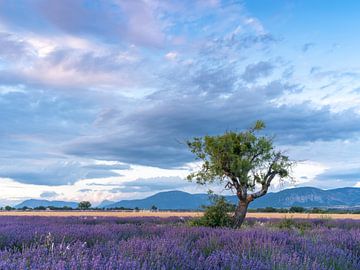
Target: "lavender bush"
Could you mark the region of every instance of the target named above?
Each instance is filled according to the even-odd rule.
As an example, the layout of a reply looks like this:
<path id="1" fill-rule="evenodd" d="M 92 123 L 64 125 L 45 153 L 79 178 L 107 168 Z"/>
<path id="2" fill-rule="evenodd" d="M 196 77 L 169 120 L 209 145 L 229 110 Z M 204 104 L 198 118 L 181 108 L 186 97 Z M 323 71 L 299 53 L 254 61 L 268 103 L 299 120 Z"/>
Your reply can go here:
<path id="1" fill-rule="evenodd" d="M 294 220 L 290 221 L 262 219 L 248 219 L 246 226 L 240 230 L 222 228 L 188 227 L 185 220 L 178 218 L 136 218 L 50 217 L 0 217 L 0 269 L 196 269 L 334 269 L 360 269 L 360 222 L 348 220 Z"/>

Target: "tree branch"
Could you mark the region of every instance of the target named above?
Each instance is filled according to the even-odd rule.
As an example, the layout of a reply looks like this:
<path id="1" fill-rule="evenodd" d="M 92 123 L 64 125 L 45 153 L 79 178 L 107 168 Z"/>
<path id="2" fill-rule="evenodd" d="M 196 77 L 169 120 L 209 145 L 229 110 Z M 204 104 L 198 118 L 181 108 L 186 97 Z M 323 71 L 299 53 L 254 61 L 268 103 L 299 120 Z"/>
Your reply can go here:
<path id="1" fill-rule="evenodd" d="M 277 173 L 277 172 L 273 170 L 273 167 L 279 159 L 280 158 L 279 155 L 276 155 L 276 156 L 273 161 L 272 161 L 266 174 L 264 177 L 263 181 L 261 182 L 262 186 L 261 190 L 257 192 L 250 195 L 253 198 L 251 199 L 256 199 L 260 197 L 265 195 L 267 192 L 272 180 L 273 180 Z"/>

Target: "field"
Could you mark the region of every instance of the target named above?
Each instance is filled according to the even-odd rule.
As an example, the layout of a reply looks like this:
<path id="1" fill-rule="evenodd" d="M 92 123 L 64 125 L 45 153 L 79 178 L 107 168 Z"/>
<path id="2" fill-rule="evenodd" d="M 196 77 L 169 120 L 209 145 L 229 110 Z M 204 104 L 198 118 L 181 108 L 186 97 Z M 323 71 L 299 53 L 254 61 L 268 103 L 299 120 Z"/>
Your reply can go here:
<path id="1" fill-rule="evenodd" d="M 138 212 L 128 211 L 130 212 L 122 211 L 0 211 L 0 216 L 66 216 L 85 216 L 108 217 L 198 217 L 203 214 L 200 212 L 168 212 L 164 211 L 156 212 L 144 211 Z M 318 214 L 296 213 L 248 213 L 246 217 L 255 218 L 269 218 L 278 219 L 289 218 L 312 219 L 326 218 L 339 219 L 351 219 L 360 220 L 360 214 Z"/>
<path id="2" fill-rule="evenodd" d="M 330 218 L 310 219 L 281 219 L 247 218 L 245 226 L 239 230 L 193 227 L 187 225 L 187 218 L 177 217 L 132 217 L 68 216 L 56 217 L 34 216 L 0 216 L 0 269 L 135 269 L 230 269 L 264 269 L 360 269 L 360 221 L 348 219 L 339 220 Z"/>

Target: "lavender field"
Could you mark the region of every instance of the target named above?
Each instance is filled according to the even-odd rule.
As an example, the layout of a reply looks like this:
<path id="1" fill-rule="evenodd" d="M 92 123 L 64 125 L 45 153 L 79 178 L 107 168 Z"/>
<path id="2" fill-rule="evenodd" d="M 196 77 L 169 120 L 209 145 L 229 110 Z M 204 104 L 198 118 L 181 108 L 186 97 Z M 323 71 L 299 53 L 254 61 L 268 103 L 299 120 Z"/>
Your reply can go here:
<path id="1" fill-rule="evenodd" d="M 180 218 L 128 218 L 64 217 L 0 217 L 0 269 L 254 269 L 360 269 L 360 222 L 348 220 L 284 220 L 248 219 L 245 226 L 241 230 L 194 227 L 187 226 L 186 221 Z"/>

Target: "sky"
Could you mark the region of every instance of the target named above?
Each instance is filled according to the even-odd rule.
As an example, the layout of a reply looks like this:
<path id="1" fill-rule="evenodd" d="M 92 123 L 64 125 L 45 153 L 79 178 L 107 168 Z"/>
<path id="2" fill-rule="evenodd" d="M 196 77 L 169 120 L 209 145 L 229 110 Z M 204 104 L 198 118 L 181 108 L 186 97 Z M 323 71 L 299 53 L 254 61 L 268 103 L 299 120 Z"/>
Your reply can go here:
<path id="1" fill-rule="evenodd" d="M 183 142 L 195 136 L 214 135 L 230 130 L 242 131 L 260 118 L 267 124 L 266 135 L 275 136 L 275 144 L 297 162 L 294 172 L 295 183 L 274 184 L 273 191 L 288 187 L 311 186 L 325 189 L 360 186 L 360 39 L 359 1 L 225 0 L 190 0 L 186 1 L 142 0 L 18 0 L 0 0 L 0 205 L 12 205 L 29 198 L 75 201 L 88 200 L 95 205 L 105 199 L 117 201 L 123 199 L 142 198 L 164 190 L 181 190 L 193 193 L 206 192 L 207 188 L 185 181 L 185 177 L 197 164 Z"/>

